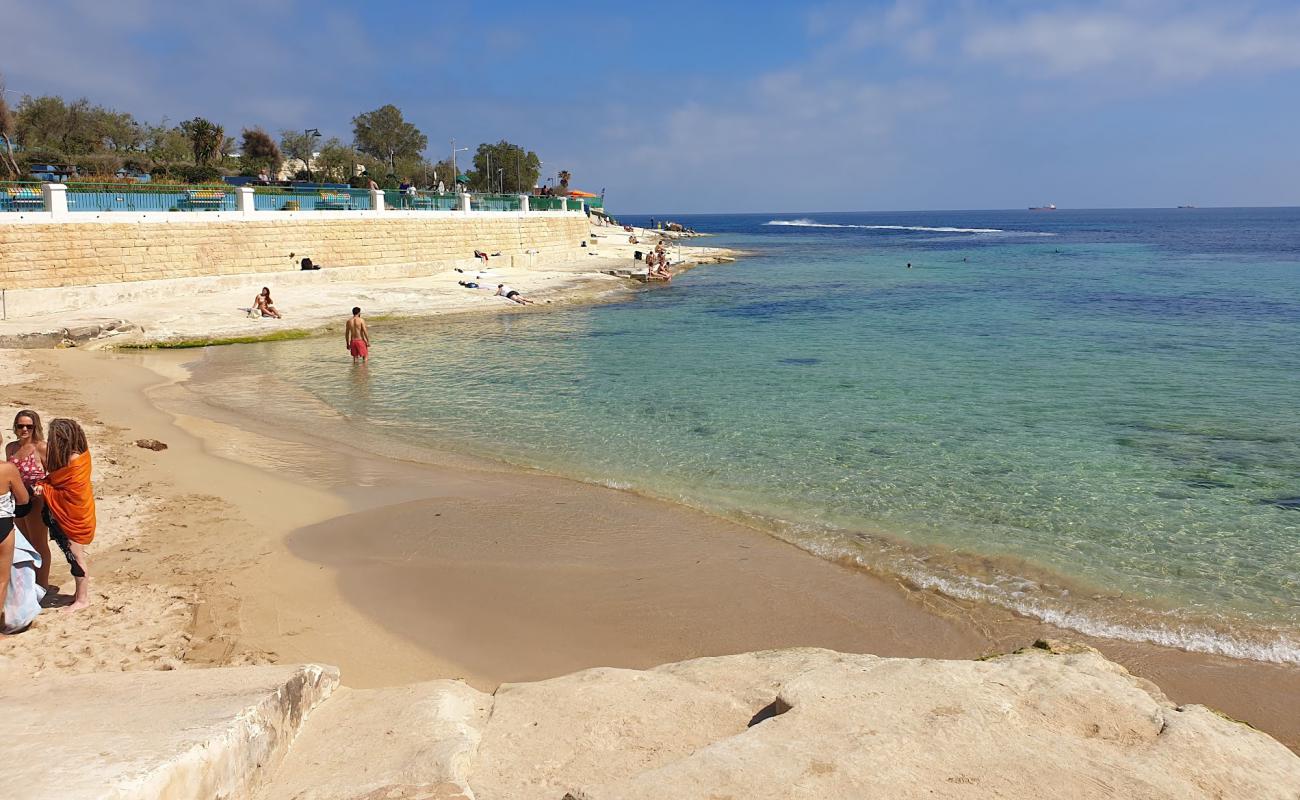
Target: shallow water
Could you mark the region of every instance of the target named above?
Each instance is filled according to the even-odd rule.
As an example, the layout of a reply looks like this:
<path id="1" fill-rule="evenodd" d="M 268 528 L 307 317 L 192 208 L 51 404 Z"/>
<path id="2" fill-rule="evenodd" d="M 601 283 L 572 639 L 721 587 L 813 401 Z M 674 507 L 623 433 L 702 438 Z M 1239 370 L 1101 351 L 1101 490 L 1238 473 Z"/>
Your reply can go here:
<path id="1" fill-rule="evenodd" d="M 377 324 L 373 363 L 354 369 L 336 337 L 212 350 L 213 375 L 235 370 L 260 391 L 228 393 L 221 402 L 306 421 L 324 403 L 361 430 L 488 455 L 614 486 L 631 488 L 747 519 L 826 557 L 847 558 L 954 595 L 991 601 L 1085 632 L 1300 664 L 1300 512 L 1284 502 L 1300 496 L 1300 347 L 1300 209 L 1000 212 L 707 216 L 681 220 L 720 235 L 706 243 L 758 249 L 762 256 L 695 271 L 619 304 L 438 322 Z M 276 374 L 283 383 L 257 383 L 256 373 Z"/>

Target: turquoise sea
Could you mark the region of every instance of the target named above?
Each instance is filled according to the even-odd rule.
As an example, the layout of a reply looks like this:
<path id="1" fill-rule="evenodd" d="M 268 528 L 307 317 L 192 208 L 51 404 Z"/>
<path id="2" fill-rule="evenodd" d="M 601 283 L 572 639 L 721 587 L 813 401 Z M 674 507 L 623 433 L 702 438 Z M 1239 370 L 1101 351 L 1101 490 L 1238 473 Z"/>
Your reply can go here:
<path id="1" fill-rule="evenodd" d="M 413 442 L 449 447 L 683 502 L 750 522 L 828 558 L 845 559 L 957 597 L 984 600 L 1082 632 L 1285 663 L 1300 660 L 1300 209 L 944 212 L 717 215 L 675 218 L 716 236 L 701 243 L 745 248 L 757 254 L 733 264 L 704 267 L 614 304 L 448 321 L 377 324 L 372 364 L 354 369 L 337 337 L 218 349 L 204 355 L 212 364 L 273 375 L 314 403 L 337 409 L 348 424 Z"/>

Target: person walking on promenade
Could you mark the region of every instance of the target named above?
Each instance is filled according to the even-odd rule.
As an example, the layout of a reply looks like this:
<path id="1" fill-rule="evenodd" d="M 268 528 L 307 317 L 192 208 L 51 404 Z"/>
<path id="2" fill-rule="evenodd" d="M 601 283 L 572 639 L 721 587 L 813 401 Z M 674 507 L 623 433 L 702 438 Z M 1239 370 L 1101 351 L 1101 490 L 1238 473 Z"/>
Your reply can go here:
<path id="1" fill-rule="evenodd" d="M 367 324 L 361 315 L 361 307 L 353 307 L 352 316 L 345 324 L 345 341 L 347 349 L 352 356 L 355 364 L 358 359 L 364 364 L 368 359 L 368 349 L 370 345 L 370 341 Z"/>
<path id="2" fill-rule="evenodd" d="M 42 518 L 44 504 L 40 495 L 35 494 L 36 485 L 47 476 L 44 464 L 47 453 L 47 448 L 40 416 L 34 411 L 25 409 L 18 412 L 14 419 L 13 428 L 17 441 L 6 444 L 5 459 L 16 467 L 32 501 L 31 513 L 20 519 L 17 524 L 20 530 L 41 556 L 41 564 L 36 573 L 37 583 L 43 588 L 48 589 L 50 568 L 49 534 Z"/>
<path id="3" fill-rule="evenodd" d="M 95 502 L 91 480 L 92 463 L 84 431 L 75 420 L 60 418 L 50 422 L 45 465 L 47 476 L 36 487 L 45 500 L 44 518 L 52 539 L 57 543 L 68 560 L 75 583 L 74 602 L 63 610 L 74 613 L 90 605 L 87 548 L 93 540 L 96 528 Z"/>

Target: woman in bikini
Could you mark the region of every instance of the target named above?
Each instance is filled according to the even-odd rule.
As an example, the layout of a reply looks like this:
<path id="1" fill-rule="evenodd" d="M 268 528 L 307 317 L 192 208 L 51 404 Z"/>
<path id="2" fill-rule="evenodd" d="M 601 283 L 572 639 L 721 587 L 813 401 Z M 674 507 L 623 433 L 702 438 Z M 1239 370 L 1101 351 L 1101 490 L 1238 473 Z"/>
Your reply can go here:
<path id="1" fill-rule="evenodd" d="M 50 554 L 48 530 L 42 519 L 44 504 L 41 496 L 34 493 L 38 483 L 46 477 L 44 462 L 47 450 L 41 418 L 35 411 L 25 409 L 18 412 L 14 419 L 13 428 L 17 441 L 8 443 L 5 449 L 6 460 L 17 468 L 26 490 L 31 496 L 31 513 L 18 519 L 17 526 L 41 556 L 41 566 L 36 570 L 37 585 L 49 590 Z"/>
<path id="2" fill-rule="evenodd" d="M 281 315 L 275 308 L 268 287 L 264 287 L 255 299 L 253 308 L 260 313 L 262 317 L 272 317 L 280 319 Z"/>
<path id="3" fill-rule="evenodd" d="M 3 567 L 0 571 L 0 631 L 6 627 L 3 620 L 4 608 L 8 593 L 11 569 L 14 559 L 16 537 L 14 533 L 15 518 L 28 512 L 29 494 L 17 469 L 13 464 L 5 462 L 0 465 L 0 507 L 0 563 Z"/>

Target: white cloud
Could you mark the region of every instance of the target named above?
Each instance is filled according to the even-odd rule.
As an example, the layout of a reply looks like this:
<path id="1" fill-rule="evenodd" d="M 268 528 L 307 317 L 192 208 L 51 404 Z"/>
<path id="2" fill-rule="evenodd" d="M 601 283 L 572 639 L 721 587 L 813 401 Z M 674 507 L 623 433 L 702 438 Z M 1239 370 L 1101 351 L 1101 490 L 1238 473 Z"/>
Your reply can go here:
<path id="1" fill-rule="evenodd" d="M 1239 7 L 1234 10 L 1187 10 L 1174 7 L 1126 4 L 1105 9 L 1066 9 L 1034 13 L 1016 20 L 984 22 L 964 39 L 964 52 L 974 59 L 1004 62 L 1028 72 L 1054 77 L 1103 72 L 1118 74 L 1134 80 L 1194 80 L 1225 72 L 1245 71 L 1266 72 L 1300 68 L 1300 10 L 1253 14 Z"/>
<path id="2" fill-rule="evenodd" d="M 761 193 L 781 192 L 770 203 L 808 209 L 824 208 L 829 196 L 870 192 L 902 166 L 898 140 L 912 120 L 946 101 L 947 92 L 922 82 L 883 83 L 842 75 L 829 77 L 816 69 L 801 67 L 761 75 L 723 97 L 685 102 L 654 114 L 640 124 L 632 111 L 624 108 L 606 128 L 603 148 L 615 153 L 622 170 L 645 176 L 655 194 L 668 194 L 673 186 L 691 189 L 676 200 L 698 208 L 747 206 L 762 201 Z"/>

